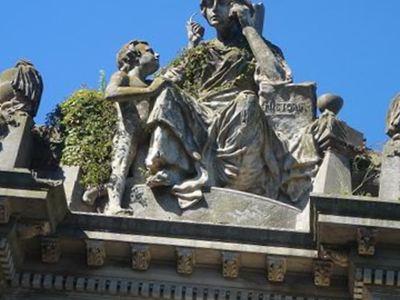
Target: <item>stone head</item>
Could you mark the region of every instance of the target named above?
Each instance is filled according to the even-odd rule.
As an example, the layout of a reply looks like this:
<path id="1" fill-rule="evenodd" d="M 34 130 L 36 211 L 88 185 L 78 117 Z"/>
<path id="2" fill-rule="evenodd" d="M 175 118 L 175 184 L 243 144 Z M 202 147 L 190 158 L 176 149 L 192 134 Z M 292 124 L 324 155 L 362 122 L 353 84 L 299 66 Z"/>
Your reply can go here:
<path id="1" fill-rule="evenodd" d="M 231 15 L 231 10 L 234 4 L 246 5 L 253 14 L 254 10 L 252 3 L 248 0 L 201 0 L 200 5 L 201 11 L 203 15 L 211 26 L 216 27 L 217 31 L 224 30 L 236 27 L 237 23 L 237 19 Z"/>
<path id="2" fill-rule="evenodd" d="M 159 54 L 154 51 L 147 42 L 143 41 L 134 40 L 124 45 L 118 53 L 117 56 L 117 64 L 120 71 L 128 72 L 137 67 L 141 69 L 141 73 L 147 76 L 152 74 L 156 72 L 159 68 Z"/>

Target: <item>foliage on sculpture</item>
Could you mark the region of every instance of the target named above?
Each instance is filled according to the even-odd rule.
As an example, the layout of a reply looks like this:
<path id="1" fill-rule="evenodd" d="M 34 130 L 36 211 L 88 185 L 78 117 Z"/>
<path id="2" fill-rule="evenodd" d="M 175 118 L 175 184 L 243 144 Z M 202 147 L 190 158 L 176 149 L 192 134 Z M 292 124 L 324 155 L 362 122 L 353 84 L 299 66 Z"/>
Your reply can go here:
<path id="1" fill-rule="evenodd" d="M 80 165 L 83 175 L 81 182 L 86 190 L 82 200 L 98 211 L 115 214 L 128 207 L 130 199 L 140 199 L 145 192 L 137 186 L 145 184 L 156 193 L 173 195 L 181 210 L 193 208 L 204 200 L 204 194 L 214 187 L 230 189 L 249 193 L 276 200 L 301 208 L 305 207 L 322 157 L 333 141 L 343 143 L 346 149 L 353 147 L 348 126 L 337 118 L 344 101 L 338 96 L 327 94 L 319 98 L 320 118 L 316 116 L 317 100 L 315 83 L 293 83 L 292 72 L 280 48 L 263 37 L 264 5 L 253 5 L 249 0 L 200 0 L 200 10 L 208 24 L 216 30 L 216 39 L 203 41 L 205 29 L 191 17 L 186 26 L 189 43 L 187 49 L 165 68 L 159 71 L 159 56 L 146 41 L 133 40 L 124 45 L 117 54 L 117 71 L 112 75 L 104 93 L 92 90 L 79 90 L 61 104 L 51 118 L 50 127 L 35 127 L 34 134 L 51 150 L 47 157 L 56 164 Z M 1 122 L 13 110 L 19 109 L 33 116 L 36 112 L 42 89 L 41 77 L 29 62 L 22 61 L 4 83 L 7 88 L 0 88 L 2 108 L 7 114 L 0 114 L 0 137 L 8 132 Z M 99 208 L 96 200 L 105 195 L 108 199 L 104 207 Z M 396 127 L 396 115 L 390 125 Z M 42 169 L 45 162 L 37 165 Z"/>
<path id="2" fill-rule="evenodd" d="M 102 186 L 96 185 L 87 190 L 83 198 L 86 203 L 93 204 L 98 196 L 107 192 L 109 201 L 104 211 L 112 214 L 121 210 L 129 170 L 142 176 L 134 176 L 134 184 L 146 183 L 152 190 L 167 187 L 177 199 L 181 209 L 190 208 L 203 199 L 204 190 L 213 186 L 229 188 L 256 194 L 290 203 L 301 202 L 311 190 L 311 183 L 319 158 L 312 133 L 295 129 L 308 137 L 299 139 L 294 150 L 289 147 L 289 138 L 280 133 L 270 122 L 258 96 L 261 89 L 268 94 L 266 101 L 270 101 L 293 80 L 291 71 L 280 49 L 262 37 L 263 5 L 253 5 L 248 1 L 219 1 L 205 0 L 200 3 L 201 12 L 209 24 L 216 29 L 217 39 L 203 42 L 204 29 L 191 18 L 187 24 L 189 47 L 152 81 L 146 79 L 159 69 L 158 56 L 145 41 L 132 41 L 123 46 L 117 56 L 118 70 L 111 78 L 106 91 L 106 99 L 115 103 L 118 117 L 118 128 L 113 141 L 112 171 L 109 182 Z M 305 94 L 305 101 L 315 101 Z"/>

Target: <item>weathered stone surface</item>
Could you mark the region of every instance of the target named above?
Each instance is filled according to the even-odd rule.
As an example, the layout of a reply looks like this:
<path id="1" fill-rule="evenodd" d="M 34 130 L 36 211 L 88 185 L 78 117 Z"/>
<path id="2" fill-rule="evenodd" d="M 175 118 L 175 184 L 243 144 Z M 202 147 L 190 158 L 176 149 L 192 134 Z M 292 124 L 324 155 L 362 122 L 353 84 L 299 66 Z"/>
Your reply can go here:
<path id="1" fill-rule="evenodd" d="M 60 244 L 58 239 L 54 237 L 45 237 L 41 239 L 41 250 L 42 262 L 52 264 L 57 263 L 59 260 L 61 255 L 61 251 Z"/>
<path id="2" fill-rule="evenodd" d="M 377 230 L 372 228 L 361 227 L 357 229 L 358 254 L 364 256 L 372 256 L 375 254 L 375 250 L 376 240 L 378 232 Z"/>
<path id="3" fill-rule="evenodd" d="M 352 185 L 350 163 L 349 159 L 343 155 L 340 154 L 335 151 L 329 150 L 325 152 L 325 155 L 322 164 L 319 169 L 314 184 L 313 193 L 327 194 L 350 195 L 352 194 Z"/>
<path id="4" fill-rule="evenodd" d="M 333 263 L 328 261 L 315 261 L 314 264 L 314 282 L 316 286 L 323 287 L 329 287 L 331 284 L 331 277 L 332 273 Z"/>
<path id="5" fill-rule="evenodd" d="M 176 256 L 177 272 L 180 274 L 186 275 L 190 275 L 194 272 L 194 268 L 196 263 L 195 251 L 193 250 L 195 249 L 178 247 L 177 249 L 176 247 Z"/>
<path id="6" fill-rule="evenodd" d="M 282 282 L 284 281 L 287 269 L 287 262 L 285 258 L 283 257 L 271 256 L 267 256 L 267 277 L 270 282 Z"/>
<path id="7" fill-rule="evenodd" d="M 274 129 L 278 134 L 286 139 L 301 135 L 305 128 L 315 120 L 316 116 L 316 103 L 317 99 L 316 94 L 316 84 L 311 82 L 307 83 L 282 85 L 273 88 L 269 85 L 260 84 L 260 104 Z"/>
<path id="8" fill-rule="evenodd" d="M 204 193 L 205 199 L 191 210 L 183 211 L 179 207 L 175 198 L 171 195 L 162 191 L 152 190 L 143 185 L 133 186 L 131 193 L 131 201 L 129 205 L 130 208 L 128 212 L 132 217 L 171 221 L 187 221 L 203 223 L 222 224 L 268 228 L 294 229 L 296 228 L 306 230 L 308 225 L 307 212 L 302 212 L 297 208 L 263 197 L 247 193 L 221 188 L 212 188 L 210 192 Z M 129 199 L 129 194 L 124 195 Z"/>
<path id="9" fill-rule="evenodd" d="M 149 246 L 145 245 L 132 244 L 131 246 L 132 256 L 132 268 L 135 270 L 145 271 L 146 270 L 150 267 L 151 257 Z"/>
<path id="10" fill-rule="evenodd" d="M 230 252 L 223 251 L 221 257 L 222 255 L 222 271 L 223 277 L 233 279 L 238 277 L 239 276 L 241 260 L 240 259 L 240 253 Z"/>
<path id="11" fill-rule="evenodd" d="M 32 117 L 25 115 L 15 115 L 13 125 L 8 125 L 9 131 L 8 135 L 1 141 L 0 146 L 0 160 L 1 162 L 0 169 L 5 170 L 10 170 L 14 168 L 29 168 L 31 163 L 32 146 L 32 142 L 31 129 L 33 125 Z"/>
<path id="12" fill-rule="evenodd" d="M 104 243 L 103 241 L 91 240 L 86 240 L 86 250 L 87 264 L 88 266 L 99 267 L 103 265 L 105 261 L 106 256 L 106 252 Z"/>

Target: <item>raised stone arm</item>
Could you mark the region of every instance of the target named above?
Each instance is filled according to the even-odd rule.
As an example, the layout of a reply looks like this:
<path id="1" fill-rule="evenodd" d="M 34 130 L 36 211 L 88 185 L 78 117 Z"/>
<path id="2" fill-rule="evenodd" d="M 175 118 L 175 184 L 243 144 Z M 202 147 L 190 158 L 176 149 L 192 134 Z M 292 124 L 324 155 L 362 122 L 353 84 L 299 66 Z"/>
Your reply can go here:
<path id="1" fill-rule="evenodd" d="M 163 78 L 159 77 L 154 80 L 150 86 L 146 87 L 141 87 L 123 86 L 121 85 L 124 80 L 126 80 L 126 76 L 120 72 L 118 72 L 112 76 L 109 84 L 106 90 L 106 99 L 117 102 L 132 101 L 136 103 L 137 102 L 143 101 L 143 98 L 153 98 L 156 94 L 160 92 L 165 85 L 167 81 Z"/>
<path id="2" fill-rule="evenodd" d="M 237 17 L 242 28 L 243 34 L 247 40 L 257 62 L 259 70 L 259 75 L 261 80 L 276 84 L 285 83 L 291 83 L 290 70 L 287 70 L 279 60 L 272 49 L 260 34 L 260 26 L 259 21 L 255 20 L 248 6 L 239 4 L 233 4 L 231 11 L 231 16 L 235 16 Z M 259 15 L 262 9 L 258 9 Z M 255 19 L 260 19 L 260 17 Z"/>

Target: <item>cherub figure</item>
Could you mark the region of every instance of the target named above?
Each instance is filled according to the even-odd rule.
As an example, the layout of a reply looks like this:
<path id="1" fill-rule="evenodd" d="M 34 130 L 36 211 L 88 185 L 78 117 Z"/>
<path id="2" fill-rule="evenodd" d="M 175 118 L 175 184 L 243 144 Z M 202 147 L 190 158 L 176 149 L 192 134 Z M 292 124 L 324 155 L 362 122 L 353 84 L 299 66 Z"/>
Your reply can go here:
<path id="1" fill-rule="evenodd" d="M 106 98 L 111 101 L 115 102 L 116 108 L 118 115 L 118 128 L 113 143 L 112 174 L 111 172 L 110 182 L 105 185 L 109 200 L 104 212 L 107 213 L 115 213 L 121 210 L 121 200 L 125 189 L 126 179 L 130 168 L 135 159 L 139 144 L 143 141 L 144 135 L 144 122 L 141 118 L 146 117 L 146 113 L 141 113 L 138 111 L 137 104 L 146 100 L 151 104 L 149 100 L 155 97 L 163 87 L 164 79 L 157 79 L 153 81 L 148 80 L 147 77 L 156 72 L 159 68 L 159 55 L 155 53 L 147 42 L 134 40 L 123 46 L 117 55 L 117 63 L 119 71 L 113 74 L 106 89 Z M 87 191 L 83 198 L 84 202 L 92 204 L 101 193 L 100 189 L 97 187 Z"/>

